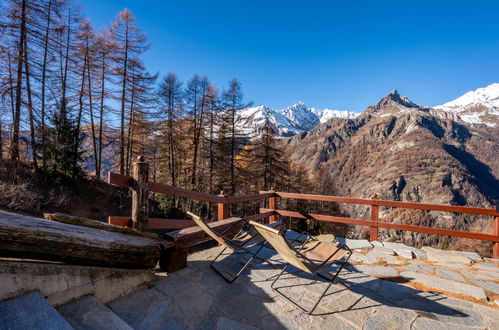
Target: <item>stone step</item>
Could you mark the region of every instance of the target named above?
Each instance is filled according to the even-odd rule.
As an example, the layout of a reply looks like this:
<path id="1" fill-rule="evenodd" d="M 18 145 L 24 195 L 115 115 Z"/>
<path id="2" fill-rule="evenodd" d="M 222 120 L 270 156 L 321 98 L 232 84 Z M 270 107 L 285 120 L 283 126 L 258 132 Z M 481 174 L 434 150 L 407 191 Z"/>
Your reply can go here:
<path id="1" fill-rule="evenodd" d="M 115 314 L 108 308 L 93 297 L 91 296 L 86 296 L 75 301 L 68 303 L 57 308 L 60 314 L 77 330 L 108 330 L 106 329 L 132 330 L 133 328 Z"/>
<path id="2" fill-rule="evenodd" d="M 44 297 L 38 291 L 35 291 L 7 300 L 0 302 L 0 329 L 44 329 L 59 330 L 74 329 L 58 312 L 54 307 L 50 305 Z"/>

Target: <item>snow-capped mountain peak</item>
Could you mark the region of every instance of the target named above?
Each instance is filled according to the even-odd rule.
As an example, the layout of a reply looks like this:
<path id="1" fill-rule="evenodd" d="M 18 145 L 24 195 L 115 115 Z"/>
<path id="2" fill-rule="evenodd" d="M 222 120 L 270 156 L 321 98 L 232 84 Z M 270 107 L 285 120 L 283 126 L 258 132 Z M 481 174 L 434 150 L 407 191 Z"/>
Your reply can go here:
<path id="1" fill-rule="evenodd" d="M 494 83 L 484 87 L 468 92 L 454 100 L 438 106 L 433 107 L 436 109 L 458 114 L 461 119 L 466 122 L 476 124 L 485 124 L 493 127 L 499 124 L 499 83 Z"/>
<path id="2" fill-rule="evenodd" d="M 243 127 L 246 132 L 251 135 L 258 135 L 267 120 L 275 127 L 279 136 L 291 136 L 304 131 L 308 131 L 320 123 L 322 123 L 332 118 L 353 118 L 360 114 L 356 112 L 338 110 L 309 108 L 301 101 L 282 109 L 273 109 L 263 105 L 255 107 L 247 108 L 241 111 L 241 116 L 243 119 Z"/>

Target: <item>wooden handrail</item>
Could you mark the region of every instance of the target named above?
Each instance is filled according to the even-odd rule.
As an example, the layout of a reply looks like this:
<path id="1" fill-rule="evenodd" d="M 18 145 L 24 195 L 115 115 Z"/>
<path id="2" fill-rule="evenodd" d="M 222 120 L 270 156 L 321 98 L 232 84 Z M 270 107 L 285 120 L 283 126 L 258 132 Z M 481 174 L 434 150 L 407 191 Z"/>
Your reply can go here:
<path id="1" fill-rule="evenodd" d="M 160 183 L 148 182 L 147 186 L 150 191 L 172 195 L 205 202 L 217 203 L 219 208 L 218 220 L 228 218 L 230 204 L 269 199 L 269 208 L 261 208 L 260 213 L 246 217 L 246 219 L 258 220 L 266 218 L 275 219 L 276 215 L 358 225 L 371 227 L 371 240 L 377 239 L 378 228 L 383 228 L 416 232 L 482 240 L 494 242 L 493 256 L 499 259 L 499 213 L 498 209 L 435 204 L 429 204 L 381 200 L 375 197 L 371 199 L 334 196 L 266 191 L 262 191 L 258 194 L 237 196 L 230 197 L 223 194 L 217 195 L 190 190 Z M 408 225 L 384 222 L 379 221 L 378 213 L 380 206 L 389 207 L 458 213 L 494 216 L 494 232 L 490 234 L 473 233 L 461 231 L 412 225 Z M 276 209 L 275 197 L 316 201 L 333 202 L 371 206 L 371 219 L 369 220 L 313 214 Z M 134 178 L 109 172 L 109 183 L 123 187 L 134 187 Z M 157 222 L 155 218 L 152 223 Z"/>
<path id="2" fill-rule="evenodd" d="M 297 212 L 282 210 L 275 210 L 274 212 L 278 215 L 297 218 L 310 219 L 332 222 L 350 224 L 364 226 L 376 226 L 380 228 L 386 228 L 390 229 L 417 232 L 447 236 L 453 236 L 457 237 L 481 240 L 496 242 L 499 242 L 499 235 L 477 233 L 473 233 L 461 231 L 436 228 L 420 226 L 399 224 L 375 221 L 342 217 L 305 213 L 307 212 Z M 259 212 L 266 213 L 272 210 L 263 208 Z"/>
<path id="3" fill-rule="evenodd" d="M 499 213 L 494 209 L 459 206 L 435 204 L 428 204 L 408 202 L 389 201 L 377 199 L 376 200 L 370 199 L 355 198 L 334 196 L 307 194 L 276 192 L 276 196 L 283 198 L 299 199 L 319 201 L 335 202 L 351 204 L 372 205 L 413 209 L 417 209 L 438 211 L 458 213 L 475 214 L 493 216 L 499 216 Z"/>

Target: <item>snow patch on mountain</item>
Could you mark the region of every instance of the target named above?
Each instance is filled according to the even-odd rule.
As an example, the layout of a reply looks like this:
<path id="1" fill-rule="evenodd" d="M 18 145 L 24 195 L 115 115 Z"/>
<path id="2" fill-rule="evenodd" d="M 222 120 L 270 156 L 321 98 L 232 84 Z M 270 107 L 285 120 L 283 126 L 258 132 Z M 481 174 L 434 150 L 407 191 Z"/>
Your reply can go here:
<path id="1" fill-rule="evenodd" d="M 494 83 L 490 85 L 468 92 L 454 100 L 441 105 L 436 106 L 433 108 L 457 114 L 465 122 L 475 124 L 484 124 L 493 127 L 495 127 L 499 121 L 499 83 Z"/>
<path id="2" fill-rule="evenodd" d="M 326 109 L 308 108 L 303 102 L 299 102 L 291 106 L 281 109 L 275 109 L 262 105 L 241 110 L 240 115 L 242 119 L 242 129 L 248 134 L 252 136 L 256 136 L 260 134 L 264 126 L 266 119 L 272 124 L 276 130 L 278 135 L 283 136 L 291 136 L 304 131 L 309 131 L 317 125 L 323 123 L 332 118 L 354 118 L 360 114 L 356 112 L 339 110 Z"/>

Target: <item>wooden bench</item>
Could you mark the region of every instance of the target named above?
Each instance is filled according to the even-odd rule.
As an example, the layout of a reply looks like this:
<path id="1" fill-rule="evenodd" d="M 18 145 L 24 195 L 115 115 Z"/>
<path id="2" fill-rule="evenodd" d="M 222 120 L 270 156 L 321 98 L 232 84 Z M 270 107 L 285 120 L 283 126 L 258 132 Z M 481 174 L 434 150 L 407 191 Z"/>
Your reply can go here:
<path id="1" fill-rule="evenodd" d="M 212 238 L 199 227 L 195 226 L 169 232 L 165 234 L 164 233 L 165 239 L 161 241 L 162 252 L 159 262 L 161 269 L 168 272 L 172 272 L 186 267 L 187 259 L 187 248 L 210 241 Z M 215 231 L 221 233 L 227 230 L 228 231 L 224 234 L 229 236 L 235 234 L 241 229 L 243 222 L 241 218 L 230 218 L 219 221 L 213 222 L 207 224 Z"/>

